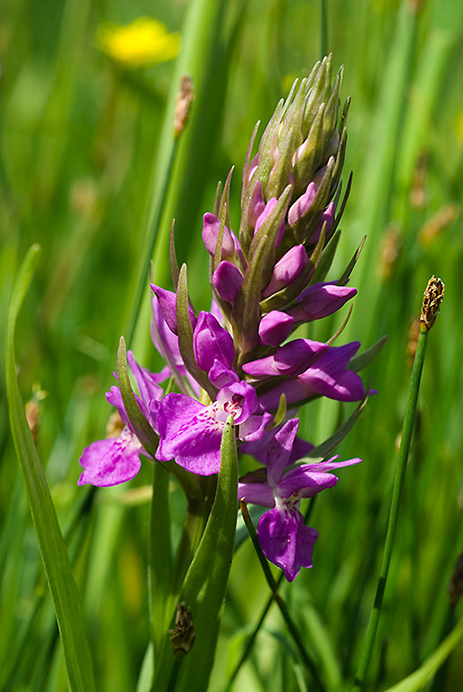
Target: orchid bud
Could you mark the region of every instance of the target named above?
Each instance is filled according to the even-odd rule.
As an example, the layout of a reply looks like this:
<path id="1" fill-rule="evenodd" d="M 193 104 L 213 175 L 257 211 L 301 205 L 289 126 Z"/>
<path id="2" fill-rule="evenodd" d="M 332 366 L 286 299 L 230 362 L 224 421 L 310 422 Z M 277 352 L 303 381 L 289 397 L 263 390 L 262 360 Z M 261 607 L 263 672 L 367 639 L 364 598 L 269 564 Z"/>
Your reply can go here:
<path id="1" fill-rule="evenodd" d="M 283 343 L 291 333 L 291 330 L 294 323 L 294 318 L 284 312 L 274 310 L 265 315 L 260 322 L 258 333 L 262 344 L 270 346 L 277 346 Z"/>
<path id="2" fill-rule="evenodd" d="M 249 362 L 243 365 L 243 370 L 254 378 L 263 378 L 275 376 L 295 377 L 302 373 L 309 367 L 314 365 L 318 360 L 329 348 L 326 344 L 306 339 L 296 339 L 284 345 L 279 348 L 274 355 L 267 356 L 258 360 Z"/>
<path id="3" fill-rule="evenodd" d="M 312 181 L 308 185 L 306 190 L 296 201 L 290 208 L 288 214 L 288 222 L 290 226 L 295 226 L 297 222 L 308 210 L 312 204 L 315 198 L 317 190 L 315 183 Z"/>
<path id="4" fill-rule="evenodd" d="M 305 249 L 303 245 L 296 245 L 287 252 L 275 265 L 271 280 L 264 292 L 262 296 L 267 297 L 278 291 L 293 282 L 300 274 L 307 265 L 309 260 Z"/>
<path id="5" fill-rule="evenodd" d="M 212 281 L 214 286 L 221 298 L 233 304 L 243 283 L 244 278 L 241 272 L 236 266 L 225 260 L 220 262 L 213 276 Z"/>
<path id="6" fill-rule="evenodd" d="M 293 317 L 296 322 L 308 322 L 328 316 L 340 309 L 345 303 L 356 295 L 357 289 L 329 283 L 319 283 L 311 286 L 304 291 L 301 295 L 297 306 L 287 311 Z"/>
<path id="7" fill-rule="evenodd" d="M 211 314 L 207 312 L 200 312 L 194 332 L 193 339 L 194 356 L 197 364 L 200 369 L 208 372 L 216 359 L 223 363 L 226 367 L 231 368 L 235 355 L 233 340 L 229 332 L 221 326 L 215 317 Z"/>
<path id="8" fill-rule="evenodd" d="M 212 257 L 215 255 L 220 227 L 220 221 L 213 213 L 206 213 L 203 217 L 203 230 L 202 235 L 203 241 L 207 250 Z M 223 232 L 222 250 L 221 259 L 229 259 L 235 257 L 235 252 L 237 240 L 232 233 L 227 227 L 224 227 Z"/>

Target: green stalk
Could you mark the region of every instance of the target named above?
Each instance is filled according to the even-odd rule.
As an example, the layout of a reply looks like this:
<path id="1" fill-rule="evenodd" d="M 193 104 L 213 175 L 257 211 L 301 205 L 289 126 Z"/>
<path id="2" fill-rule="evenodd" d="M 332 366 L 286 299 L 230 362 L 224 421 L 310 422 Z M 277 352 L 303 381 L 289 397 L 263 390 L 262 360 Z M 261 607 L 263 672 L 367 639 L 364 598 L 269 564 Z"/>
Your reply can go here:
<path id="1" fill-rule="evenodd" d="M 266 578 L 268 584 L 272 593 L 272 598 L 278 606 L 290 633 L 297 647 L 302 660 L 305 666 L 312 676 L 318 689 L 323 691 L 326 689 L 319 676 L 317 665 L 310 657 L 306 650 L 300 633 L 290 615 L 285 602 L 278 592 L 278 587 L 280 582 L 277 583 L 273 576 L 268 562 L 264 555 L 260 546 L 257 534 L 251 519 L 245 502 L 241 499 L 240 504 L 241 512 Z"/>
<path id="2" fill-rule="evenodd" d="M 352 689 L 357 692 L 363 689 L 377 631 L 392 553 L 398 517 L 400 499 L 403 487 L 407 462 L 412 436 L 421 376 L 423 368 L 428 332 L 433 325 L 443 296 L 443 283 L 439 280 L 435 281 L 434 276 L 429 282 L 424 295 L 420 324 L 420 332 L 412 372 L 399 452 L 397 460 L 388 526 L 381 568 L 373 607 L 368 625 L 365 643 L 359 668 Z"/>
<path id="3" fill-rule="evenodd" d="M 242 666 L 249 656 L 254 645 L 257 636 L 263 624 L 272 604 L 274 601 L 274 593 L 272 592 L 262 611 L 261 615 L 253 631 L 249 637 L 242 655 L 231 676 L 227 685 L 226 692 L 230 690 L 232 685 L 236 678 Z M 284 573 L 282 572 L 276 584 L 276 590 L 278 590 L 284 578 Z"/>

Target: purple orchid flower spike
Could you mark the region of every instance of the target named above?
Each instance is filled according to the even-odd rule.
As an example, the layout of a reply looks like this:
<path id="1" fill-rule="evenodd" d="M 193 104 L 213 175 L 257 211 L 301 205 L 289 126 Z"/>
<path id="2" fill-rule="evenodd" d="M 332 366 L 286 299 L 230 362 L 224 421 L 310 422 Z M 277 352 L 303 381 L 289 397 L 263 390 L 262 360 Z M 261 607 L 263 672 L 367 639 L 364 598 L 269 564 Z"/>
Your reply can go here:
<path id="1" fill-rule="evenodd" d="M 267 559 L 282 569 L 288 581 L 293 581 L 302 567 L 311 568 L 313 548 L 319 533 L 315 529 L 306 526 L 299 508 L 302 499 L 312 497 L 327 488 L 333 487 L 339 479 L 329 472 L 333 469 L 360 463 L 361 459 L 352 459 L 342 462 L 334 462 L 335 457 L 326 462 L 303 464 L 285 472 L 291 457 L 298 427 L 299 419 L 290 419 L 275 436 L 268 448 L 266 463 L 267 469 L 267 481 L 263 482 L 251 473 L 240 480 L 239 487 L 239 499 L 262 506 L 273 508 L 263 514 L 258 525 L 258 537 L 263 552 Z"/>

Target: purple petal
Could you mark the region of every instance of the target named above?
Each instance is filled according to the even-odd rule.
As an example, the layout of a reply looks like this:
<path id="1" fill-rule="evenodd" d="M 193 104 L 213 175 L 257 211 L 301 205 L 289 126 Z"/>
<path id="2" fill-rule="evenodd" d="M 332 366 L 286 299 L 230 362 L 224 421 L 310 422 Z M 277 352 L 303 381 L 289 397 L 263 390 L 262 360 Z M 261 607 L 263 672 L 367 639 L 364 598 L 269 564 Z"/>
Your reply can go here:
<path id="1" fill-rule="evenodd" d="M 241 447 L 241 452 L 251 455 L 261 463 L 265 465 L 267 462 L 267 453 L 269 445 L 276 433 L 282 427 L 280 424 L 279 428 L 275 428 L 265 431 L 262 438 L 254 442 L 245 442 Z M 307 455 L 314 447 L 311 443 L 300 438 L 296 437 L 291 453 L 288 464 L 292 464 L 299 459 Z"/>
<path id="2" fill-rule="evenodd" d="M 288 581 L 293 581 L 302 567 L 308 568 L 312 567 L 312 555 L 315 542 L 318 536 L 318 532 L 304 524 L 302 516 L 299 511 L 293 508 L 292 511 L 278 507 L 268 511 L 260 519 L 258 527 L 258 537 L 265 557 L 283 570 Z"/>
<path id="3" fill-rule="evenodd" d="M 208 373 L 208 379 L 216 388 L 221 388 L 232 383 L 239 381 L 239 377 L 233 369 L 228 367 L 222 362 L 218 360 L 215 360 L 212 365 Z"/>
<path id="4" fill-rule="evenodd" d="M 298 428 L 299 423 L 299 419 L 290 419 L 285 424 L 275 435 L 268 448 L 267 461 L 267 471 L 268 483 L 270 487 L 274 488 L 278 485 L 285 468 L 288 464 Z"/>
<path id="5" fill-rule="evenodd" d="M 274 355 L 250 362 L 243 365 L 243 370 L 254 377 L 258 378 L 272 376 L 280 376 L 293 377 L 299 374 L 316 362 L 329 348 L 326 344 L 306 339 L 296 339 L 278 348 Z"/>
<path id="6" fill-rule="evenodd" d="M 249 384 L 243 380 L 238 382 L 234 382 L 222 388 L 217 395 L 217 403 L 220 410 L 216 413 L 224 423 L 230 414 L 234 414 L 235 424 L 240 425 L 256 412 L 258 405 L 257 395 L 254 388 Z"/>
<path id="7" fill-rule="evenodd" d="M 170 330 L 176 335 L 178 335 L 178 330 L 176 310 L 176 303 L 177 297 L 175 292 L 169 291 L 150 283 L 151 290 L 152 289 L 159 303 L 159 307 L 162 315 Z M 195 328 L 196 320 L 193 310 L 189 307 L 188 307 L 191 324 L 193 329 Z"/>
<path id="8" fill-rule="evenodd" d="M 123 422 L 128 426 L 128 420 L 123 402 L 121 393 L 119 387 L 115 386 L 110 387 L 110 392 L 106 393 L 106 398 L 109 403 L 116 408 Z"/>
<path id="9" fill-rule="evenodd" d="M 119 437 L 97 441 L 85 448 L 79 462 L 84 469 L 78 481 L 78 485 L 90 484 L 100 487 L 113 486 L 128 481 L 135 477 L 140 469 L 141 463 L 139 457 L 142 447 L 135 435 L 126 426 Z"/>
<path id="10" fill-rule="evenodd" d="M 315 364 L 297 377 L 286 382 L 279 383 L 270 391 L 262 395 L 259 399 L 260 404 L 267 410 L 274 410 L 278 405 L 281 394 L 285 394 L 288 405 L 295 404 L 316 394 L 340 401 L 359 401 L 365 394 L 363 383 L 359 375 L 353 371 L 347 369 L 347 365 L 360 346 L 360 342 L 353 342 L 340 347 L 330 347 L 319 359 Z"/>
<path id="11" fill-rule="evenodd" d="M 272 418 L 271 413 L 265 412 L 261 415 L 253 415 L 251 416 L 239 426 L 239 438 L 244 441 L 253 442 L 261 439 L 264 434 L 265 428 Z"/>
<path id="12" fill-rule="evenodd" d="M 296 245 L 289 250 L 275 265 L 271 280 L 269 284 L 262 294 L 266 297 L 278 291 L 282 288 L 288 285 L 298 277 L 308 263 L 308 258 L 307 253 L 303 245 Z"/>
<path id="13" fill-rule="evenodd" d="M 278 484 L 278 493 L 280 497 L 288 499 L 294 496 L 301 498 L 307 498 L 312 497 L 325 489 L 333 487 L 337 483 L 338 478 L 332 474 L 320 472 L 314 472 L 303 465 L 295 468 L 287 472 L 283 476 Z"/>
<path id="14" fill-rule="evenodd" d="M 155 455 L 158 460 L 165 461 L 175 459 L 177 463 L 192 472 L 201 475 L 210 475 L 218 472 L 220 468 L 220 444 L 224 424 L 216 419 L 211 412 L 211 407 L 207 407 L 195 400 L 183 394 L 171 393 L 161 400 L 157 417 L 157 429 L 160 436 L 160 443 Z"/>
<path id="15" fill-rule="evenodd" d="M 289 311 L 296 321 L 311 321 L 331 315 L 342 307 L 345 303 L 356 295 L 357 289 L 344 286 L 339 286 L 329 283 L 319 283 L 311 286 L 302 293 L 296 306 Z"/>
<path id="16" fill-rule="evenodd" d="M 235 352 L 232 338 L 229 332 L 221 326 L 215 317 L 211 314 L 207 312 L 200 312 L 194 332 L 193 341 L 194 354 L 198 367 L 202 370 L 208 372 L 212 366 L 215 360 L 222 362 L 226 368 L 231 368 L 235 357 Z"/>
<path id="17" fill-rule="evenodd" d="M 259 216 L 256 221 L 254 232 L 255 236 L 262 225 L 266 222 L 267 218 L 273 215 L 275 217 L 273 213 L 278 202 L 277 198 L 271 198 L 267 202 L 263 211 Z M 278 247 L 282 240 L 285 228 L 285 220 L 284 215 L 279 222 L 278 217 L 272 219 L 272 223 L 281 223 L 275 239 L 275 248 Z"/>
<path id="18" fill-rule="evenodd" d="M 163 395 L 163 391 L 158 383 L 159 375 L 151 373 L 148 369 L 141 367 L 136 361 L 130 349 L 127 354 L 127 359 L 132 373 L 137 384 L 141 401 L 148 407 L 151 400 L 160 400 Z"/>
<path id="19" fill-rule="evenodd" d="M 206 213 L 203 217 L 203 230 L 202 235 L 203 241 L 207 250 L 212 257 L 215 255 L 220 226 L 220 221 L 213 213 Z M 235 251 L 239 248 L 239 244 L 233 233 L 226 227 L 224 227 L 221 259 L 232 259 L 235 255 Z"/>
<path id="20" fill-rule="evenodd" d="M 323 212 L 320 218 L 320 220 L 315 229 L 308 239 L 307 244 L 312 247 L 318 243 L 323 226 L 326 221 L 325 234 L 325 245 L 332 235 L 331 230 L 333 228 L 335 219 L 335 206 L 334 202 L 330 202 L 330 203 Z"/>
<path id="21" fill-rule="evenodd" d="M 314 367 L 310 368 L 298 378 L 308 392 L 317 394 L 341 401 L 356 401 L 362 399 L 365 394 L 365 390 L 361 378 L 356 372 L 347 369 L 347 365 L 360 346 L 359 342 L 354 342 L 341 347 L 330 347 L 329 351 L 321 357 Z"/>
<path id="22" fill-rule="evenodd" d="M 272 490 L 266 482 L 261 482 L 259 478 L 264 474 L 258 473 L 262 470 L 265 474 L 265 469 L 259 469 L 259 470 L 252 472 L 241 478 L 238 484 L 238 501 L 243 500 L 247 503 L 250 503 L 265 507 L 269 507 L 271 508 L 275 506 L 275 501 Z"/>
<path id="23" fill-rule="evenodd" d="M 225 300 L 233 304 L 243 283 L 244 278 L 240 270 L 234 265 L 227 261 L 222 261 L 219 264 L 213 276 L 213 283 L 219 295 Z"/>
<path id="24" fill-rule="evenodd" d="M 290 334 L 294 322 L 294 318 L 284 312 L 273 310 L 264 316 L 260 322 L 258 331 L 261 342 L 265 345 L 269 345 L 274 346 L 279 345 L 285 341 Z"/>
<path id="25" fill-rule="evenodd" d="M 326 461 L 318 462 L 311 464 L 304 464 L 299 467 L 305 469 L 305 471 L 310 472 L 319 473 L 328 471 L 329 472 L 333 469 L 337 468 L 341 468 L 355 464 L 362 463 L 362 459 L 358 458 L 354 458 L 347 460 L 339 462 L 334 461 L 339 457 L 337 455 Z"/>
<path id="26" fill-rule="evenodd" d="M 315 198 L 317 189 L 314 182 L 310 182 L 306 190 L 290 208 L 288 212 L 288 222 L 290 226 L 294 226 L 297 222 L 310 208 Z M 300 147 L 301 151 L 306 146 L 306 142 Z M 298 148 L 295 155 L 297 158 L 299 150 Z"/>

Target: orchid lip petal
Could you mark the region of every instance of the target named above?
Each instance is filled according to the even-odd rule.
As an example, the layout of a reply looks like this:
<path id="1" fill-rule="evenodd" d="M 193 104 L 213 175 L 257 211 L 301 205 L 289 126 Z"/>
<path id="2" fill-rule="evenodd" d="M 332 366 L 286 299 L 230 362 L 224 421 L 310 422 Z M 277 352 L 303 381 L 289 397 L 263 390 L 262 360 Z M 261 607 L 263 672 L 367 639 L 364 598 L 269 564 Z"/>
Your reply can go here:
<path id="1" fill-rule="evenodd" d="M 106 487 L 116 485 L 130 480 L 136 476 L 141 466 L 139 455 L 143 448 L 134 434 L 125 426 L 119 437 L 106 439 L 97 441 L 85 448 L 79 462 L 84 469 L 78 481 L 78 485 L 91 484 L 98 487 Z"/>

